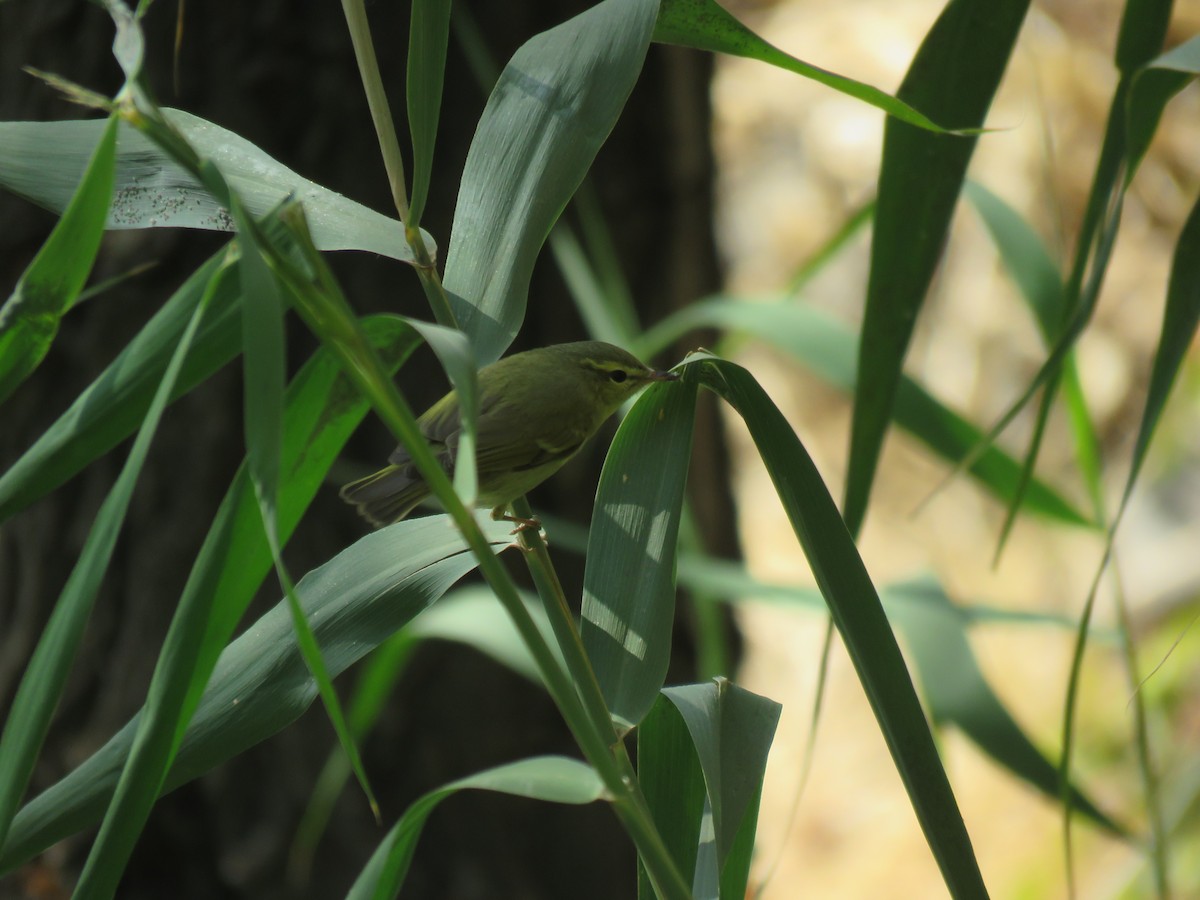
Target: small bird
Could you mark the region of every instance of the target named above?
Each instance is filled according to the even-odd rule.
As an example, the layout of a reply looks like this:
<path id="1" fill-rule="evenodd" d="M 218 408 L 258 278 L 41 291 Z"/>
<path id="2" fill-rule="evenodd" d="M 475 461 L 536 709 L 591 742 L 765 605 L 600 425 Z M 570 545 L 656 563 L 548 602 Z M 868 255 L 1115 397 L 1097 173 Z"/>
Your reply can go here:
<path id="1" fill-rule="evenodd" d="M 492 507 L 492 517 L 517 522 L 519 530 L 537 523 L 504 514 L 508 505 L 559 470 L 624 402 L 650 382 L 677 380 L 677 374 L 652 370 L 626 351 L 605 342 L 586 341 L 560 344 L 514 354 L 483 368 L 478 374 L 479 401 L 477 436 L 478 507 Z M 401 444 L 389 457 L 389 467 L 342 487 L 339 495 L 377 528 L 404 519 L 431 491 Z M 417 423 L 445 471 L 452 472 L 461 430 L 460 409 L 456 391 L 451 391 L 420 416 Z"/>

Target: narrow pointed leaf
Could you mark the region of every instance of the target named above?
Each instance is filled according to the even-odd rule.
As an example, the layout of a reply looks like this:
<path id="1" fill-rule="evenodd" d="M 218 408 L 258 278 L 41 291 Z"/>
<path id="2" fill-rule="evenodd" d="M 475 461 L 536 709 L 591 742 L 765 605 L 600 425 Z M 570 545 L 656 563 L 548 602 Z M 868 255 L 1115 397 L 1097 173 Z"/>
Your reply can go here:
<path id="1" fill-rule="evenodd" d="M 678 45 L 755 59 L 798 74 L 869 104 L 904 122 L 937 133 L 944 133 L 944 129 L 907 103 L 872 86 L 807 63 L 785 53 L 764 40 L 745 26 L 714 0 L 663 0 L 653 37 L 656 42 Z"/>
<path id="2" fill-rule="evenodd" d="M 860 365 L 854 405 L 844 514 L 852 535 L 860 531 L 883 442 L 893 409 L 911 334 L 942 251 L 976 138 L 934 135 L 892 118 L 886 125 L 874 227 L 866 304 L 859 348 Z M 950 0 L 926 37 L 896 95 L 950 128 L 981 127 L 1007 63 L 1029 4 L 1028 0 Z"/>
<path id="3" fill-rule="evenodd" d="M 532 266 L 553 224 L 579 184 L 611 130 L 641 70 L 657 13 L 657 0 L 605 0 L 576 17 L 531 39 L 514 54 L 493 90 L 476 131 L 462 177 L 446 261 L 444 281 L 460 326 L 469 336 L 481 366 L 496 360 L 511 342 L 523 320 Z"/>
<path id="4" fill-rule="evenodd" d="M 679 384 L 653 384 L 642 394 L 623 421 L 606 458 L 599 485 L 588 544 L 582 607 L 581 635 L 611 714 L 624 727 L 636 725 L 652 706 L 665 679 L 669 661 L 675 597 L 674 568 L 680 512 L 690 456 L 695 407 L 695 389 Z"/>
<path id="5" fill-rule="evenodd" d="M 201 157 L 215 163 L 254 216 L 263 216 L 289 197 L 304 204 L 317 246 L 324 250 L 361 249 L 412 264 L 413 258 L 400 223 L 298 175 L 241 137 L 217 125 L 183 111 L 166 108 L 161 111 Z M 114 200 L 107 220 L 107 228 L 179 227 L 232 232 L 234 223 L 228 211 L 192 176 L 150 139 L 123 122 L 118 135 Z M 104 124 L 98 121 L 0 122 L 0 186 L 53 211 L 61 211 L 80 182 L 87 160 L 100 139 Z M 433 247 L 431 236 L 424 238 Z"/>
<path id="6" fill-rule="evenodd" d="M 1117 42 L 1116 60 L 1121 76 L 1111 103 L 1105 133 L 1080 228 L 1075 256 L 1065 289 L 1065 315 L 1061 326 L 1054 333 L 1050 355 L 1023 393 L 984 438 L 990 443 L 1035 394 L 1044 386 L 1023 469 L 1022 489 L 1035 467 L 1050 408 L 1056 396 L 1068 355 L 1092 318 L 1107 271 L 1120 222 L 1125 194 L 1151 141 L 1166 103 L 1191 77 L 1172 68 L 1150 68 L 1153 56 L 1161 51 L 1170 18 L 1171 0 L 1132 0 L 1126 5 Z M 1010 505 L 998 544 L 998 558 L 1023 500 L 1021 489 Z M 1190 56 L 1186 48 L 1181 57 Z"/>
<path id="7" fill-rule="evenodd" d="M 744 418 L 849 653 L 930 847 L 953 897 L 975 898 L 987 895 L 966 829 L 904 662 L 876 592 L 849 533 L 810 457 L 778 409 L 744 368 L 710 357 L 697 357 L 682 364 L 685 380 L 697 382 L 720 395 Z"/>
<path id="8" fill-rule="evenodd" d="M 47 352 L 57 332 L 59 321 L 75 302 L 90 272 L 98 250 L 113 192 L 113 171 L 118 121 L 115 117 L 103 122 L 96 121 L 98 141 L 59 222 L 22 276 L 0 311 L 0 404 L 4 401 L 37 366 Z"/>
<path id="9" fill-rule="evenodd" d="M 190 343 L 194 337 L 204 310 L 203 304 L 197 309 L 184 333 L 118 479 L 102 505 L 81 554 L 64 587 L 22 679 L 0 742 L 0 846 L 8 833 L 14 812 L 25 790 L 83 634 L 99 587 L 111 558 L 135 486 L 151 442 Z"/>
<path id="10" fill-rule="evenodd" d="M 443 800 L 464 789 L 488 790 L 515 796 L 566 804 L 581 805 L 593 802 L 604 795 L 603 784 L 594 770 L 582 762 L 564 757 L 547 756 L 528 759 L 497 767 L 451 783 L 426 794 L 412 804 L 380 844 L 347 895 L 347 900 L 378 900 L 397 896 L 403 884 L 425 821 Z"/>
<path id="11" fill-rule="evenodd" d="M 338 674 L 411 620 L 477 564 L 448 517 L 436 516 L 402 522 L 368 535 L 324 565 L 308 573 L 296 586 L 332 673 Z M 317 689 L 297 646 L 288 605 L 283 600 L 223 651 L 162 788 L 167 792 L 272 735 L 299 717 L 317 696 Z M 6 872 L 51 844 L 98 821 L 109 801 L 139 723 L 137 716 L 94 755 L 19 811 L 0 854 L 0 873 Z M 512 545 L 507 523 L 488 523 L 482 527 L 495 548 Z"/>
<path id="12" fill-rule="evenodd" d="M 1064 288 L 1062 275 L 1038 235 L 1013 208 L 981 184 L 969 181 L 964 188 L 964 194 L 981 216 L 1004 262 L 1006 272 L 1012 277 L 1034 314 L 1043 336 L 1049 341 L 1053 339 L 1064 314 Z"/>
<path id="13" fill-rule="evenodd" d="M 929 578 L 889 586 L 885 591 L 885 604 L 890 617 L 901 629 L 908 643 L 934 723 L 955 725 L 989 757 L 1057 803 L 1060 798 L 1057 765 L 1047 759 L 1022 730 L 988 684 L 966 637 L 966 611 L 955 606 L 936 582 Z M 1105 814 L 1073 785 L 1070 789 L 1072 805 L 1099 826 L 1116 835 L 1129 837 L 1128 831 Z"/>
<path id="14" fill-rule="evenodd" d="M 1166 304 L 1159 341 L 1154 358 L 1146 401 L 1123 497 L 1122 506 L 1127 502 L 1174 383 L 1200 325 L 1200 198 L 1194 205 L 1177 241 L 1168 285 Z"/>
<path id="15" fill-rule="evenodd" d="M 421 220 L 431 181 L 446 62 L 451 6 L 450 0 L 416 0 L 412 5 L 406 87 L 409 126 L 413 145 L 412 185 L 409 209 L 409 227 L 417 227 Z"/>

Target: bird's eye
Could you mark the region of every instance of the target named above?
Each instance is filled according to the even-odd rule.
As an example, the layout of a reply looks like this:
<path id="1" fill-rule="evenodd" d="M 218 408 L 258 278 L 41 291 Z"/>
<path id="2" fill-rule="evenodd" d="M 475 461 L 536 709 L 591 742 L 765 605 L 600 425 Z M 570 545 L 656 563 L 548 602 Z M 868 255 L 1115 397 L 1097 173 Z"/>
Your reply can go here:
<path id="1" fill-rule="evenodd" d="M 626 381 L 629 375 L 624 370 L 617 369 L 609 371 L 609 377 L 612 382 L 620 384 Z"/>

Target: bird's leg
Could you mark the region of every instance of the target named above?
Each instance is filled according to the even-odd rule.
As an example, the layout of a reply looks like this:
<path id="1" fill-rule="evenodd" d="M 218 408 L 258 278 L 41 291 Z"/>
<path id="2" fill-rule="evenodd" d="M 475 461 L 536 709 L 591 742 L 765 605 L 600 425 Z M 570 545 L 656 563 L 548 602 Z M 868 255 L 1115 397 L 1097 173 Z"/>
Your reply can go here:
<path id="1" fill-rule="evenodd" d="M 535 518 L 528 518 L 511 515 L 507 511 L 507 506 L 503 505 L 492 509 L 491 516 L 494 521 L 507 521 L 515 524 L 516 526 L 510 534 L 515 535 L 527 530 L 533 529 L 541 532 L 541 524 L 539 520 Z"/>

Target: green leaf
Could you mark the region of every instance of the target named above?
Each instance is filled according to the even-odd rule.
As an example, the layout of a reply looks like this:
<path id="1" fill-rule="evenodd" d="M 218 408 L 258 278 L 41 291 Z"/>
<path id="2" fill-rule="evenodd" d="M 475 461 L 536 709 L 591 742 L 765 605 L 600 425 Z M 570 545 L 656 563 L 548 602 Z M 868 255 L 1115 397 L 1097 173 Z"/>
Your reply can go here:
<path id="1" fill-rule="evenodd" d="M 643 393 L 623 421 L 606 458 L 599 485 L 588 544 L 582 607 L 581 636 L 612 716 L 623 727 L 635 726 L 652 706 L 664 682 L 669 662 L 675 598 L 674 564 L 682 499 L 690 459 L 696 390 L 680 384 L 654 384 Z"/>
<path id="2" fill-rule="evenodd" d="M 706 789 L 706 813 L 711 816 L 711 827 L 702 827 L 693 891 L 698 896 L 713 896 L 718 890 L 722 872 L 749 810 L 756 809 L 769 751 L 782 707 L 778 703 L 740 688 L 722 677 L 713 683 L 667 688 L 662 693 L 678 710 L 685 723 L 696 750 Z M 739 892 L 721 893 L 723 897 L 744 897 L 744 883 Z"/>
<path id="3" fill-rule="evenodd" d="M 196 310 L 177 347 L 120 475 L 101 507 L 78 560 L 66 582 L 22 679 L 0 739 L 0 846 L 9 830 L 15 810 L 26 788 L 83 635 L 96 595 L 112 555 L 133 491 L 173 385 L 204 312 L 203 304 Z"/>
<path id="4" fill-rule="evenodd" d="M 876 107 L 899 120 L 936 133 L 946 133 L 944 129 L 907 103 L 874 87 L 804 62 L 785 53 L 759 37 L 713 0 L 663 0 L 654 32 L 654 41 L 755 59 L 798 74 Z"/>
<path id="5" fill-rule="evenodd" d="M 535 661 L 509 616 L 490 589 L 480 586 L 468 586 L 450 592 L 369 657 L 355 685 L 354 695 L 348 707 L 348 720 L 355 737 L 361 740 L 371 732 L 416 646 L 426 638 L 456 642 L 481 652 L 512 671 L 539 685 L 543 683 Z M 289 869 L 298 869 L 305 878 L 312 862 L 312 854 L 327 826 L 335 804 L 351 773 L 344 754 L 336 749 L 328 758 L 318 778 L 289 853 Z M 553 632 L 541 605 L 525 597 L 525 607 L 549 643 L 553 644 Z"/>
<path id="6" fill-rule="evenodd" d="M 1051 346 L 1066 312 L 1066 296 L 1062 277 L 1039 236 L 1018 212 L 978 183 L 968 182 L 964 192 L 981 216 L 1002 258 L 1005 268 L 1018 287 L 1022 297 L 1032 310 L 1045 343 Z M 1068 408 L 1080 471 L 1098 514 L 1103 508 L 1099 439 L 1084 397 L 1083 388 L 1073 356 L 1064 359 L 1064 396 Z M 1031 509 L 1035 504 L 1036 479 L 1031 479 L 1023 504 Z M 1010 524 L 1017 508 L 1018 492 L 1014 491 L 1008 499 Z"/>
<path id="7" fill-rule="evenodd" d="M 1055 801 L 1061 799 L 1057 768 L 1032 743 L 988 684 L 966 637 L 967 617 L 965 611 L 954 605 L 936 581 L 928 577 L 886 587 L 884 597 L 891 619 L 901 628 L 909 646 L 934 723 L 955 725 L 990 758 Z M 1074 786 L 1069 789 L 1073 806 L 1091 818 L 1094 823 L 1119 836 L 1129 838 L 1129 832 L 1102 812 Z"/>
<path id="8" fill-rule="evenodd" d="M 1146 401 L 1121 505 L 1123 509 L 1131 493 L 1174 383 L 1200 325 L 1200 199 L 1197 199 L 1184 225 L 1175 248 L 1159 342 L 1155 352 Z"/>
<path id="9" fill-rule="evenodd" d="M 706 799 L 705 783 L 696 746 L 678 709 L 661 693 L 654 705 L 641 721 L 636 732 L 637 746 L 638 781 L 654 818 L 656 827 L 679 871 L 685 874 L 695 872 Z M 656 897 L 645 869 L 639 864 L 638 897 L 651 900 Z"/>
<path id="10" fill-rule="evenodd" d="M 734 333 L 749 333 L 790 354 L 827 383 L 852 394 L 856 380 L 856 358 L 854 336 L 848 327 L 820 310 L 804 304 L 771 300 L 728 299 L 718 297 L 691 305 L 660 323 L 646 338 L 647 347 L 664 346 L 695 327 L 718 327 Z M 958 465 L 978 448 L 982 433 L 975 426 L 933 397 L 917 382 L 901 374 L 893 414 L 895 423 L 944 459 Z M 990 445 L 976 455 L 968 470 L 980 485 L 1002 501 L 1011 501 L 1020 478 L 1021 465 L 1003 450 Z M 1036 479 L 1029 486 L 1027 502 L 1031 511 L 1070 524 L 1094 527 L 1093 523 L 1051 487 Z"/>
<path id="11" fill-rule="evenodd" d="M 415 621 L 408 627 L 411 634 L 422 639 L 437 639 L 456 642 L 475 649 L 516 673 L 540 685 L 543 683 L 534 660 L 506 612 L 490 589 L 483 587 L 466 587 L 453 592 Z M 542 605 L 531 598 L 524 598 L 526 608 L 549 643 L 554 647 L 553 632 Z"/>
<path id="12" fill-rule="evenodd" d="M 1124 7 L 1117 42 L 1115 61 L 1119 70 L 1124 75 L 1146 64 L 1154 56 L 1160 52 L 1170 23 L 1173 0 L 1128 0 Z"/>
<path id="13" fill-rule="evenodd" d="M 316 683 L 328 717 L 377 820 L 380 816 L 378 802 L 370 785 L 354 738 L 350 731 L 310 622 L 306 618 L 282 555 L 278 524 L 279 473 L 282 436 L 282 403 L 285 357 L 282 287 L 268 267 L 262 246 L 259 226 L 247 214 L 238 195 L 231 193 L 231 209 L 242 237 L 243 249 L 241 269 L 248 299 L 243 304 L 244 410 L 248 469 L 259 504 L 264 530 L 278 578 L 288 602 L 299 646 Z M 311 233 L 304 222 L 303 240 L 311 241 Z M 289 207 L 302 219 L 302 208 L 293 204 Z"/>
<path id="14" fill-rule="evenodd" d="M 451 6 L 450 0 L 414 0 L 412 5 L 407 66 L 407 81 L 406 86 L 409 127 L 413 145 L 413 171 L 408 225 L 418 227 L 428 197 L 442 96 L 448 43 Z"/>
<path id="15" fill-rule="evenodd" d="M 317 246 L 323 250 L 363 249 L 411 264 L 414 260 L 400 223 L 302 177 L 233 132 L 181 110 L 165 108 L 160 111 L 200 156 L 216 164 L 252 215 L 263 216 L 288 198 L 303 202 Z M 114 196 L 107 223 L 108 228 L 180 227 L 232 232 L 233 223 L 228 211 L 192 176 L 155 143 L 124 122 L 119 129 Z M 63 210 L 80 181 L 87 160 L 101 136 L 101 121 L 61 121 L 57 122 L 0 122 L 0 186 L 55 212 Z"/>
<path id="16" fill-rule="evenodd" d="M 241 295 L 237 272 L 227 265 L 228 250 L 222 250 L 198 268 L 159 310 L 104 371 L 0 478 L 0 520 L 6 519 L 62 484 L 93 460 L 107 452 L 136 429 L 144 417 L 175 348 L 195 309 L 210 290 L 209 308 L 177 380 L 172 401 L 193 388 L 231 360 L 240 349 L 239 307 Z"/>
<path id="17" fill-rule="evenodd" d="M 614 124 L 640 72 L 659 5 L 653 0 L 605 0 L 557 27 L 532 38 L 513 55 L 492 92 L 478 126 L 464 167 L 443 278 L 459 325 L 469 336 L 480 365 L 496 360 L 513 339 L 523 321 L 529 282 L 535 261 L 549 231 L 581 181 Z"/>
<path id="18" fill-rule="evenodd" d="M 1125 110 L 1127 167 L 1125 183 L 1130 183 L 1152 140 L 1167 103 L 1200 73 L 1200 35 L 1147 62 L 1131 75 Z M 1161 46 L 1162 38 L 1160 34 L 1154 52 Z"/>
<path id="19" fill-rule="evenodd" d="M 111 117 L 105 122 L 94 122 L 95 126 L 103 131 L 59 222 L 22 276 L 0 311 L 0 404 L 4 401 L 37 366 L 46 354 L 57 332 L 60 319 L 74 304 L 92 268 L 104 230 L 104 223 L 113 195 L 113 173 L 118 119 Z"/>
<path id="20" fill-rule="evenodd" d="M 547 756 L 528 759 L 500 766 L 451 783 L 424 795 L 409 807 L 380 844 L 347 895 L 348 900 L 376 900 L 397 896 L 403 884 L 425 821 L 443 800 L 463 789 L 487 790 L 520 797 L 577 805 L 590 803 L 604 796 L 603 784 L 593 769 L 580 761 L 556 756 Z"/>
<path id="21" fill-rule="evenodd" d="M 1012 277 L 1035 316 L 1043 337 L 1050 342 L 1061 323 L 1064 311 L 1064 288 L 1061 273 L 1039 236 L 1014 209 L 978 182 L 966 182 L 963 195 L 975 206 L 1000 254 L 1007 273 Z"/>
<path id="22" fill-rule="evenodd" d="M 259 499 L 269 543 L 276 541 L 276 495 L 278 490 L 282 434 L 282 415 L 285 369 L 284 308 L 280 290 L 266 263 L 254 238 L 251 218 L 235 198 L 233 214 L 242 235 L 240 242 L 239 271 L 244 291 L 242 305 L 243 407 L 243 424 L 249 473 Z"/>
<path id="23" fill-rule="evenodd" d="M 415 617 L 477 564 L 448 517 L 435 516 L 401 522 L 366 536 L 325 564 L 309 573 L 295 586 L 332 674 L 340 673 Z M 317 689 L 296 643 L 291 615 L 283 600 L 249 628 L 222 653 L 162 788 L 169 791 L 267 738 L 298 718 L 317 696 Z M 17 815 L 7 842 L 0 851 L 0 872 L 6 872 L 57 841 L 98 821 L 109 800 L 139 724 L 139 715 L 69 775 L 25 806 Z M 492 547 L 511 546 L 508 524 L 481 523 Z M 271 564 L 264 547 L 263 572 Z"/>
<path id="24" fill-rule="evenodd" d="M 952 896 L 960 898 L 986 897 L 986 892 L 966 829 L 894 636 L 854 543 L 810 457 L 778 409 L 743 368 L 711 357 L 697 357 L 682 363 L 685 380 L 699 383 L 723 397 L 744 418 L 846 646 L 925 835 Z"/>
<path id="25" fill-rule="evenodd" d="M 891 420 L 910 337 L 942 250 L 976 139 L 931 134 L 892 118 L 886 123 L 866 303 L 859 348 L 860 365 L 854 405 L 844 515 L 852 535 L 860 530 L 888 424 Z M 993 2 L 950 0 L 925 38 L 896 96 L 953 128 L 974 128 L 982 125 L 1022 24 L 1030 0 L 997 0 Z"/>

